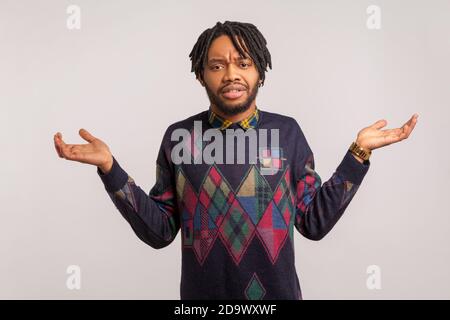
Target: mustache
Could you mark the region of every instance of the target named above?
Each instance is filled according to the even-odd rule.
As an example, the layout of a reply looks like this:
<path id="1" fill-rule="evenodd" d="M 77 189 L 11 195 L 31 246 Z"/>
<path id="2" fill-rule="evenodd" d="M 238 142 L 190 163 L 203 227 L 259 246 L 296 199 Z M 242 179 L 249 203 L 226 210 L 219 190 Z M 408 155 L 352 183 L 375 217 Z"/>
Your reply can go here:
<path id="1" fill-rule="evenodd" d="M 238 90 L 243 91 L 248 89 L 246 85 L 239 83 L 231 83 L 233 84 L 228 84 L 221 88 L 220 92 L 224 92 L 232 90 Z"/>

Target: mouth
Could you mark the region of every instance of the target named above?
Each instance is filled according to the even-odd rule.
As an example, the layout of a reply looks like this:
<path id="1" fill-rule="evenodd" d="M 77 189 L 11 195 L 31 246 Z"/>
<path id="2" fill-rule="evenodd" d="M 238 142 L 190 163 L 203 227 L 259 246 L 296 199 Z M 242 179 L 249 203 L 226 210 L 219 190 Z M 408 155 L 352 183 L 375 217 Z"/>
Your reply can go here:
<path id="1" fill-rule="evenodd" d="M 222 96 L 227 99 L 232 100 L 238 99 L 243 96 L 243 95 L 246 91 L 246 87 L 242 85 L 238 84 L 236 85 L 230 85 L 224 88 L 222 92 Z"/>
<path id="2" fill-rule="evenodd" d="M 245 90 L 229 90 L 231 91 L 223 92 L 222 95 L 227 99 L 234 100 L 240 98 L 245 92 Z"/>

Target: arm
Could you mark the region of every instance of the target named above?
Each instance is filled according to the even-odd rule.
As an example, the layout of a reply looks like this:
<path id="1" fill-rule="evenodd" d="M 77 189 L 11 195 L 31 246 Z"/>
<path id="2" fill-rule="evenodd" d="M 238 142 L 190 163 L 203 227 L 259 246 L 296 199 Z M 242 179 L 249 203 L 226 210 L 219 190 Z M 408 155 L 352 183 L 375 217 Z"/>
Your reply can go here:
<path id="1" fill-rule="evenodd" d="M 314 156 L 301 133 L 301 140 L 305 143 L 306 147 L 302 147 L 307 151 L 303 167 L 295 177 L 296 189 L 296 206 L 295 227 L 302 235 L 311 240 L 321 240 L 333 227 L 342 215 L 357 191 L 370 165 L 370 159 L 362 163 L 356 159 L 350 151 L 347 151 L 343 159 L 330 179 L 323 184 L 319 175 L 315 170 L 314 160 Z"/>
<path id="2" fill-rule="evenodd" d="M 175 238 L 180 227 L 175 197 L 172 171 L 166 165 L 163 148 L 161 147 L 156 167 L 156 183 L 147 195 L 121 167 L 116 159 L 113 156 L 113 164 L 110 171 L 105 175 L 98 167 L 97 172 L 101 179 L 109 196 L 118 210 L 128 222 L 138 237 L 144 242 L 156 249 L 162 248 L 170 244 Z"/>

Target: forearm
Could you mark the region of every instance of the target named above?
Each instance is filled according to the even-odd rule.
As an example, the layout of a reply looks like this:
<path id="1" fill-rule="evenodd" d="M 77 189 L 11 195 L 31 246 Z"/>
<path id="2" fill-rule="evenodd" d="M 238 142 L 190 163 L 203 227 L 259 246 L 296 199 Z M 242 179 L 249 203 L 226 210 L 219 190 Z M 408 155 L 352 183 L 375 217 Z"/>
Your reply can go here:
<path id="1" fill-rule="evenodd" d="M 342 161 L 330 179 L 322 185 L 319 175 L 312 168 L 307 166 L 305 169 L 310 171 L 303 180 L 297 183 L 304 184 L 300 186 L 299 190 L 308 190 L 307 196 L 303 195 L 297 205 L 297 214 L 296 227 L 304 236 L 312 240 L 320 240 L 329 232 L 340 218 L 354 196 L 362 180 L 368 169 L 370 163 L 364 164 L 360 161 L 356 161 L 353 153 L 347 152 Z"/>
<path id="2" fill-rule="evenodd" d="M 120 166 L 114 158 L 110 169 L 105 175 L 100 167 L 97 171 L 104 184 L 106 191 L 118 210 L 128 222 L 138 237 L 146 243 L 155 248 L 161 248 L 171 243 L 175 237 L 178 230 L 173 214 L 173 208 L 166 205 L 155 196 L 147 195 L 135 182 Z"/>

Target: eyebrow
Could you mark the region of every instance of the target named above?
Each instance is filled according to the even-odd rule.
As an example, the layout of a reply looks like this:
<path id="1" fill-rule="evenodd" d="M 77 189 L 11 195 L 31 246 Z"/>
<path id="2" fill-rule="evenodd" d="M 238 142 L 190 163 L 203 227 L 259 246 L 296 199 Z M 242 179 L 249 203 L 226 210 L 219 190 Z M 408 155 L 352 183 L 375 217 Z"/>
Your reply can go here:
<path id="1" fill-rule="evenodd" d="M 217 57 L 213 57 L 215 58 L 212 58 L 208 60 L 208 64 L 216 62 L 221 62 L 226 61 L 226 59 Z M 234 57 L 233 60 L 239 60 L 237 61 L 248 60 L 252 60 L 248 57 L 244 57 L 238 56 L 240 57 Z"/>

